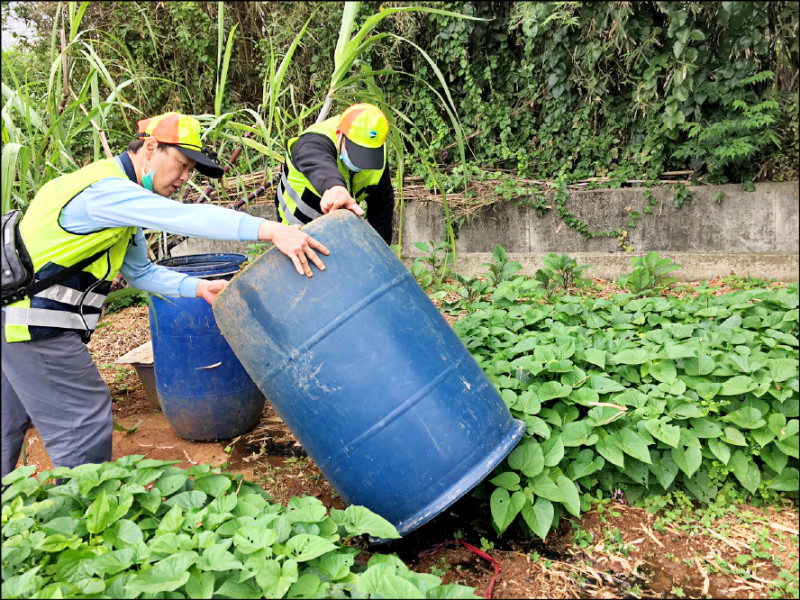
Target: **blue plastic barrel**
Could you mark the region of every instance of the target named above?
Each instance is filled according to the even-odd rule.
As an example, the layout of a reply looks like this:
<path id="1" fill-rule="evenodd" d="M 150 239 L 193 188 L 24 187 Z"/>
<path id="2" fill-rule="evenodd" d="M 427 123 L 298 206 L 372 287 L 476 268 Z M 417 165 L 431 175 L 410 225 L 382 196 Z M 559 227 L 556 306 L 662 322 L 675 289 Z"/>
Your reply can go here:
<path id="1" fill-rule="evenodd" d="M 150 319 L 156 386 L 161 408 L 169 423 L 180 437 L 191 440 L 202 441 L 232 438 L 249 430 L 259 421 L 266 399 L 243 367 L 220 332 L 211 307 L 204 298 L 152 297 Z M 242 254 L 199 254 L 160 260 L 158 264 L 179 272 L 206 279 L 230 279 L 248 257 Z"/>
<path id="2" fill-rule="evenodd" d="M 313 270 L 313 278 L 298 275 L 289 259 L 273 247 L 238 274 L 216 300 L 214 310 L 219 327 L 248 372 L 328 480 L 347 503 L 364 505 L 390 521 L 402 536 L 434 517 L 479 483 L 511 451 L 524 432 L 524 423 L 513 419 L 501 397 L 414 278 L 369 225 L 349 211 L 343 209 L 315 220 L 302 229 L 330 248 L 331 256 L 323 257 L 326 271 Z"/>

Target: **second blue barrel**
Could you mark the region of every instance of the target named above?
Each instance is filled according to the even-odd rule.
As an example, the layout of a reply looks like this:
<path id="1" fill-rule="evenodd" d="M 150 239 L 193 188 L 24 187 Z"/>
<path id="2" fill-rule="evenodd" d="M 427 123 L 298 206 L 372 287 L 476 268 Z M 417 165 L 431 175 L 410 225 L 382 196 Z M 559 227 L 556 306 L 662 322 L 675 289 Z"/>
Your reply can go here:
<path id="1" fill-rule="evenodd" d="M 203 298 L 154 297 L 151 304 L 150 319 L 156 386 L 162 411 L 175 432 L 184 439 L 203 441 L 232 438 L 249 430 L 260 420 L 265 400 L 264 396 L 245 370 L 219 330 L 210 304 Z M 205 279 L 231 279 L 247 257 L 242 254 L 215 253 L 184 256 L 160 260 L 158 264 L 179 272 Z"/>
<path id="2" fill-rule="evenodd" d="M 494 387 L 410 273 L 366 222 L 345 209 L 315 220 L 302 229 L 330 248 L 323 272 L 312 266 L 313 278 L 298 275 L 289 259 L 273 247 L 240 272 L 217 298 L 214 310 L 220 329 L 248 372 L 331 484 L 348 504 L 364 505 L 390 521 L 402 536 L 431 519 L 480 482 L 517 445 L 525 425 L 513 418 Z"/>

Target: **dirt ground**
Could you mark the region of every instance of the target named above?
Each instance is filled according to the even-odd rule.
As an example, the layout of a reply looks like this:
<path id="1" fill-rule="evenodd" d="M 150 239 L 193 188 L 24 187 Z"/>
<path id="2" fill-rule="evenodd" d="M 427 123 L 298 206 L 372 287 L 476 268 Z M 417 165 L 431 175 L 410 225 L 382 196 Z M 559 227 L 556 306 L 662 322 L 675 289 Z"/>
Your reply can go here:
<path id="1" fill-rule="evenodd" d="M 441 576 L 444 582 L 474 586 L 486 598 L 684 598 L 732 598 L 797 597 L 799 512 L 796 505 L 767 509 L 750 506 L 732 506 L 716 516 L 693 510 L 667 517 L 625 504 L 623 499 L 598 505 L 579 519 L 566 519 L 543 541 L 529 538 L 513 526 L 499 538 L 494 534 L 486 506 L 469 494 L 429 523 L 396 542 L 371 548 L 365 540 L 352 540 L 363 549 L 362 559 L 375 552 L 396 552 L 412 569 Z M 286 503 L 291 496 L 314 495 L 330 507 L 344 508 L 343 502 L 267 402 L 258 426 L 235 439 L 208 443 L 191 442 L 177 436 L 159 409 L 151 404 L 133 367 L 114 364 L 117 358 L 150 339 L 147 307 L 133 307 L 105 316 L 88 347 L 112 393 L 114 421 L 127 431 L 114 431 L 112 460 L 128 454 L 142 454 L 150 458 L 181 461 L 178 466 L 186 468 L 199 463 L 217 465 L 258 483 L 279 502 Z M 27 432 L 25 447 L 27 464 L 36 465 L 39 471 L 51 468 L 50 460 L 34 427 Z M 482 557 L 462 542 L 489 556 Z"/>

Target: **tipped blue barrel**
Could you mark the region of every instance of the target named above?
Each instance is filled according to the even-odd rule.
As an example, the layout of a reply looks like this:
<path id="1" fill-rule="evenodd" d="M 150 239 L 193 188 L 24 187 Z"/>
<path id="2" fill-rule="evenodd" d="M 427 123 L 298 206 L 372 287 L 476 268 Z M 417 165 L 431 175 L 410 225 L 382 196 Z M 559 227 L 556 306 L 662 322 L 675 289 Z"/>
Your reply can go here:
<path id="1" fill-rule="evenodd" d="M 214 310 L 219 327 L 248 372 L 328 480 L 347 503 L 364 505 L 390 521 L 402 536 L 434 517 L 479 483 L 511 451 L 524 433 L 524 423 L 514 420 L 497 391 L 419 285 L 370 226 L 347 210 L 340 210 L 315 220 L 302 229 L 331 249 L 323 272 L 314 268 L 313 278 L 298 275 L 289 259 L 273 247 L 238 274 L 216 300 Z"/>
<path id="2" fill-rule="evenodd" d="M 265 399 L 258 387 L 244 369 L 217 326 L 211 306 L 203 298 L 162 298 L 151 296 L 150 320 L 156 385 L 161 408 L 169 423 L 181 438 L 202 441 L 231 438 L 246 432 L 258 422 L 262 413 Z M 199 254 L 161 260 L 158 264 L 179 272 L 206 279 L 231 279 L 247 258 L 244 254 Z"/>

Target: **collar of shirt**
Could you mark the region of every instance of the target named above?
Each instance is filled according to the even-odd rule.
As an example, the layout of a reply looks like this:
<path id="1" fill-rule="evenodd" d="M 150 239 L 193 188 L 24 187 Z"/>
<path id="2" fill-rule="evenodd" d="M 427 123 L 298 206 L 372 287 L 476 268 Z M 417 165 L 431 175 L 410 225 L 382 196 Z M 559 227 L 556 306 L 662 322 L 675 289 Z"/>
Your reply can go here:
<path id="1" fill-rule="evenodd" d="M 131 158 L 126 151 L 116 157 L 117 160 L 121 165 L 125 173 L 130 180 L 135 183 L 138 183 L 137 180 L 134 167 Z"/>

